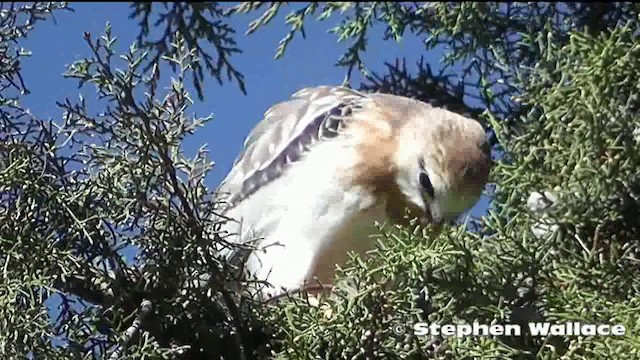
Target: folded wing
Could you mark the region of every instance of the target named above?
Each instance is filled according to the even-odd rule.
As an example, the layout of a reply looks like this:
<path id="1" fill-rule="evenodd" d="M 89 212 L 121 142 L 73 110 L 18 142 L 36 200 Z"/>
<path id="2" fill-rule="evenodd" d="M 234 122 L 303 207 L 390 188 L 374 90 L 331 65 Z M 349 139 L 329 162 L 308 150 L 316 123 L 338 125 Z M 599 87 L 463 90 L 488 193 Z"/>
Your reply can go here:
<path id="1" fill-rule="evenodd" d="M 275 105 L 268 110 L 246 139 L 242 151 L 234 163 L 233 168 L 218 188 L 218 194 L 224 198 L 224 209 L 228 210 L 242 201 L 266 184 L 278 178 L 290 163 L 298 161 L 311 146 L 318 142 L 338 136 L 348 119 L 352 111 L 359 107 L 359 102 L 367 96 L 349 88 L 320 86 L 299 90 L 288 100 Z"/>

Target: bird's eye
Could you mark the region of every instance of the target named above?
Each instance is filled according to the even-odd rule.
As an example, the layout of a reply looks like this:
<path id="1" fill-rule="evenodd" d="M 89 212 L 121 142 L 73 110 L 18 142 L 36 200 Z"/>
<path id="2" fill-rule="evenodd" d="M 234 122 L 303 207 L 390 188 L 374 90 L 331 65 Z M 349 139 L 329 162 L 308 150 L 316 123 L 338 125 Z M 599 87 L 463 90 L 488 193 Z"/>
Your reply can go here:
<path id="1" fill-rule="evenodd" d="M 419 180 L 420 184 L 425 192 L 432 198 L 434 197 L 434 189 L 429 177 L 425 172 L 420 172 L 419 176 Z"/>

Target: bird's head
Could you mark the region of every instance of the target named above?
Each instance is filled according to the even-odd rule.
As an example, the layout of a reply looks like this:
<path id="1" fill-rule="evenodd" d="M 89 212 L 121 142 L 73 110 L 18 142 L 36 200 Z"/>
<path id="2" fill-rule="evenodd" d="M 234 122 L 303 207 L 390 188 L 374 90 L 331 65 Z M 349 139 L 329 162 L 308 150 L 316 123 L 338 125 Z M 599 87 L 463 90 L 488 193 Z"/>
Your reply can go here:
<path id="1" fill-rule="evenodd" d="M 434 223 L 438 225 L 456 219 L 459 215 L 468 210 L 479 200 L 482 191 L 488 180 L 491 163 L 490 149 L 483 127 L 476 121 L 443 109 L 430 108 L 423 116 L 415 116 L 415 120 L 409 121 L 399 130 L 401 134 L 395 159 L 397 188 L 402 194 L 412 216 L 418 217 L 422 224 Z"/>

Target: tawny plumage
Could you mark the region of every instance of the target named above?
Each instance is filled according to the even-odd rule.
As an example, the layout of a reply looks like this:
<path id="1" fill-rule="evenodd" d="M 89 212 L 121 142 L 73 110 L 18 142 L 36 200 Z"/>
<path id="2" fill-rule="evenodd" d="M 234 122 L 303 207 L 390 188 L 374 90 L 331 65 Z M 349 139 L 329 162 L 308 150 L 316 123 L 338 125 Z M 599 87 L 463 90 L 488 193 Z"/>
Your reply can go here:
<path id="1" fill-rule="evenodd" d="M 367 94 L 340 87 L 319 86 L 300 90 L 288 100 L 272 107 L 249 135 L 232 169 L 218 189 L 222 207 L 219 214 L 234 220 L 226 222 L 222 231 L 230 236 L 226 240 L 241 243 L 252 241 L 260 249 L 245 255 L 245 266 L 249 272 L 274 286 L 261 290 L 267 297 L 298 288 L 315 277 L 324 282 L 331 281 L 335 264 L 344 264 L 349 250 L 361 253 L 375 245 L 369 235 L 375 231 L 374 222 L 402 223 L 406 210 L 424 224 L 452 220 L 474 205 L 488 179 L 491 161 L 484 130 L 478 122 L 450 111 L 408 98 L 384 94 Z M 237 252 L 228 252 L 229 258 L 239 256 Z"/>

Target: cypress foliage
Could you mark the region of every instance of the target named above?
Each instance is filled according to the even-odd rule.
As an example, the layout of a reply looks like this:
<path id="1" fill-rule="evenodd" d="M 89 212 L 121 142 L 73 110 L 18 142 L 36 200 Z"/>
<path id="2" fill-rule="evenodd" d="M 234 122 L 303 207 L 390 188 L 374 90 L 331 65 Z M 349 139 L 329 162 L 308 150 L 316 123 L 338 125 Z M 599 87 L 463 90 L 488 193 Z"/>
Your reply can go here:
<path id="1" fill-rule="evenodd" d="M 639 7 L 632 3 L 425 3 L 312 3 L 300 5 L 284 20 L 292 26 L 276 50 L 276 57 L 286 56 L 287 47 L 308 21 L 342 20 L 332 31 L 350 45 L 337 64 L 346 68 L 346 82 L 355 87 L 351 74 L 361 73 L 360 89 L 412 96 L 481 119 L 493 141 L 496 160 L 487 194 L 493 201 L 484 217 L 445 227 L 437 237 L 429 228 L 381 226 L 376 248 L 366 258 L 354 257 L 337 275 L 335 292 L 319 299 L 300 293 L 266 305 L 258 304 L 230 286 L 235 273 L 208 250 L 212 242 L 222 242 L 210 217 L 215 205 L 202 179 L 211 165 L 203 148 L 195 159 L 187 159 L 179 148 L 184 138 L 211 118 L 191 119 L 187 114 L 192 101 L 184 85 L 190 81 L 202 99 L 202 83 L 209 75 L 222 82 L 222 72 L 244 90 L 243 76 L 230 63 L 236 51 L 230 17 L 261 12 L 249 26 L 249 35 L 274 21 L 284 4 L 248 2 L 230 8 L 217 3 L 168 5 L 132 4 L 132 16 L 140 21 L 140 37 L 117 65 L 111 26 L 100 36 L 84 35 L 93 56 L 71 64 L 65 76 L 95 87 L 100 98 L 110 101 L 105 109 L 90 108 L 83 99 L 60 101 L 65 117 L 51 121 L 36 118 L 20 105 L 20 96 L 28 91 L 20 73 L 19 40 L 53 12 L 68 9 L 65 3 L 38 3 L 2 8 L 0 43 L 4 60 L 0 64 L 0 353 L 2 358 L 67 359 L 71 358 L 380 359 L 640 359 L 640 152 L 640 48 Z M 446 45 L 442 68 L 437 71 L 421 62 L 413 72 L 402 58 L 376 74 L 363 59 L 373 28 L 383 29 L 385 38 L 396 42 L 409 35 L 421 37 L 427 57 L 433 49 Z M 415 335 L 411 326 L 419 322 L 445 324 L 521 324 L 520 335 L 471 336 Z M 626 328 L 623 336 L 534 336 L 528 332 L 527 322 L 619 324 Z M 175 77 L 167 91 L 161 87 L 159 69 L 172 68 Z M 133 245 L 140 250 L 134 264 L 123 261 L 121 251 Z M 157 42 L 149 39 L 152 23 L 166 35 Z M 212 48 L 204 49 L 197 40 L 205 40 Z"/>

